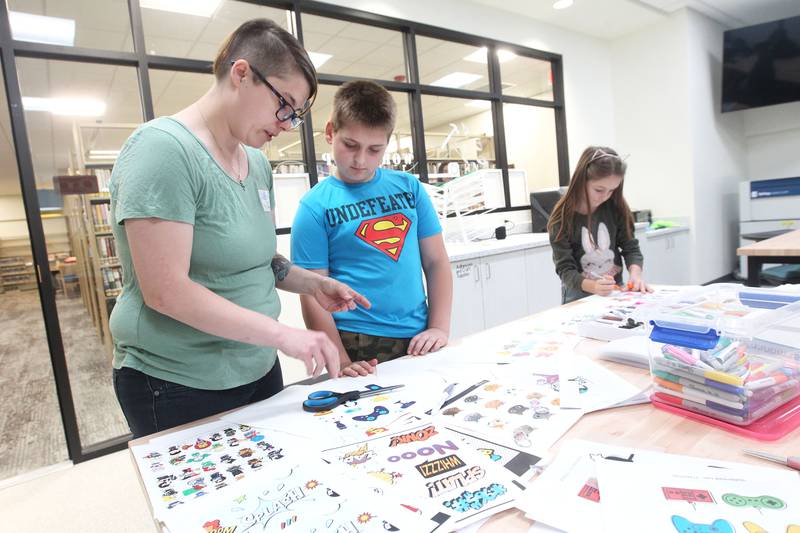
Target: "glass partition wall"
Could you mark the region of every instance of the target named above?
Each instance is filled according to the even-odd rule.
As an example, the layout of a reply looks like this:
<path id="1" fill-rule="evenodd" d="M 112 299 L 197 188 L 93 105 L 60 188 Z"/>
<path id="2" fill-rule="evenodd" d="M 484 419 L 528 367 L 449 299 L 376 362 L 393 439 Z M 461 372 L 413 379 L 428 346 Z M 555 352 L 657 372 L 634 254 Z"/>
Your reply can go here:
<path id="1" fill-rule="evenodd" d="M 23 388 L 37 428 L 25 428 L 23 412 L 7 416 L 4 435 L 16 435 L 5 448 L 0 479 L 67 459 L 80 461 L 124 447 L 129 435 L 111 386 L 111 341 L 107 318 L 120 291 L 121 273 L 108 218 L 108 180 L 116 157 L 127 136 L 142 122 L 177 112 L 212 87 L 211 62 L 224 37 L 246 19 L 270 18 L 301 39 L 318 69 L 320 94 L 301 128 L 281 135 L 262 148 L 274 171 L 278 233 L 289 233 L 297 204 L 304 193 L 335 170 L 324 134 L 336 88 L 350 79 L 370 79 L 387 87 L 398 105 L 398 119 L 383 162 L 385 167 L 406 171 L 433 185 L 478 172 L 487 185 L 487 206 L 500 211 L 528 209 L 528 192 L 568 183 L 561 56 L 448 30 L 331 5 L 293 0 L 209 0 L 198 3 L 149 0 L 109 0 L 98 10 L 96 0 L 5 0 L 0 3 L 0 44 L 3 88 L 0 113 L 2 163 L 0 167 L 0 317 L 19 320 L 0 339 L 0 352 L 25 366 L 3 365 L 2 381 Z M 48 434 L 42 445 L 34 448 L 24 436 L 34 429 Z"/>

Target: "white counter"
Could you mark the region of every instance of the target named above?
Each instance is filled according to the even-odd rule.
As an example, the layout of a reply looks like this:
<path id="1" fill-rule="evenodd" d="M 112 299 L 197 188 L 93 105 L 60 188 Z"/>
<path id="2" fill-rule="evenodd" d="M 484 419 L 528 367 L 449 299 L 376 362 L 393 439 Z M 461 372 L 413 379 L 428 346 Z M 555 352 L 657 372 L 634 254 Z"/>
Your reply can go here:
<path id="1" fill-rule="evenodd" d="M 449 242 L 445 244 L 451 262 L 478 258 L 510 252 L 535 248 L 539 247 L 550 246 L 548 233 L 521 233 L 510 235 L 505 239 L 499 240 L 493 238 L 481 241 L 475 241 L 467 243 L 461 243 Z M 684 226 L 647 231 L 639 234 L 649 239 L 682 232 L 688 232 L 689 228 Z M 645 227 L 647 223 L 639 223 L 635 225 L 638 232 Z"/>

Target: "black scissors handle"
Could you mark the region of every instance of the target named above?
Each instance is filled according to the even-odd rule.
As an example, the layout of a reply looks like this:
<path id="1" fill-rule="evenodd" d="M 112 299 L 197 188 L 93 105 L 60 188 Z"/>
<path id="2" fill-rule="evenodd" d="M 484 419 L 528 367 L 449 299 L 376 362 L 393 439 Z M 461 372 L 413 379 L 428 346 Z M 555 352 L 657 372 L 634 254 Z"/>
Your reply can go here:
<path id="1" fill-rule="evenodd" d="M 359 399 L 362 394 L 358 391 L 352 391 L 341 393 L 325 390 L 313 392 L 308 395 L 308 399 L 303 401 L 302 408 L 308 412 L 319 412 L 332 409 L 337 406 L 347 402 Z"/>

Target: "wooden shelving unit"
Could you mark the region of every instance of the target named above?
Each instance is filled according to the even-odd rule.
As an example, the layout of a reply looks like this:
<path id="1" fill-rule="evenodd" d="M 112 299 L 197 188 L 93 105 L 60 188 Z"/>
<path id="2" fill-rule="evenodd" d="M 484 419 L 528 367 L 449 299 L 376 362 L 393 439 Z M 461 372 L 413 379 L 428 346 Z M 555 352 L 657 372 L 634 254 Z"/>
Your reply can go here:
<path id="1" fill-rule="evenodd" d="M 109 326 L 109 316 L 122 287 L 121 265 L 116 255 L 116 248 L 109 220 L 110 197 L 107 192 L 95 194 L 70 196 L 65 198 L 65 209 L 69 231 L 71 246 L 77 260 L 77 269 L 83 301 L 97 329 L 102 341 L 110 354 L 113 347 Z"/>

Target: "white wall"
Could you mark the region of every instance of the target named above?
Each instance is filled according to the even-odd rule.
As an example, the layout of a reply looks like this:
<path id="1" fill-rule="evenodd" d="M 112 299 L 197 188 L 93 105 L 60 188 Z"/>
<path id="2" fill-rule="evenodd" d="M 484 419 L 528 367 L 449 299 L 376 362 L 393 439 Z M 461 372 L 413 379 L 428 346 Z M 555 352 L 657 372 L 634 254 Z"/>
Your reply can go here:
<path id="1" fill-rule="evenodd" d="M 609 45 L 606 41 L 551 26 L 538 21 L 502 11 L 452 0 L 435 0 L 435 8 L 429 0 L 407 0 L 402 3 L 388 0 L 334 0 L 327 3 L 436 26 L 474 35 L 479 35 L 528 47 L 561 54 L 563 58 L 567 130 L 570 163 L 572 168 L 586 145 L 602 143 L 614 145 L 615 140 Z"/>
<path id="2" fill-rule="evenodd" d="M 655 217 L 686 217 L 691 227 L 691 252 L 686 262 L 691 283 L 704 283 L 729 274 L 734 268 L 738 218 L 737 205 L 738 184 L 746 175 L 744 128 L 742 118 L 735 113 L 720 114 L 720 84 L 723 28 L 711 19 L 690 9 L 684 9 L 673 13 L 658 23 L 612 43 L 613 80 L 617 131 L 617 148 L 623 153 L 631 153 L 625 187 L 626 196 L 633 208 L 651 208 Z"/>
<path id="3" fill-rule="evenodd" d="M 694 248 L 693 272 L 690 279 L 696 282 L 707 282 L 731 273 L 735 267 L 738 238 L 738 185 L 746 176 L 745 139 L 742 117 L 735 113 L 721 113 L 721 85 L 723 34 L 724 28 L 716 22 L 695 11 L 685 10 L 688 50 L 689 113 L 692 154 L 692 172 L 694 191 L 692 232 Z"/>
<path id="4" fill-rule="evenodd" d="M 687 43 L 684 17 L 674 14 L 658 24 L 612 42 L 612 70 L 616 132 L 616 149 L 623 155 L 630 154 L 625 185 L 625 196 L 633 209 L 646 208 L 652 209 L 654 217 L 677 216 L 689 217 L 692 212 L 692 195 L 686 193 L 692 189 L 691 170 L 691 158 L 692 148 L 690 143 L 687 72 Z"/>
<path id="5" fill-rule="evenodd" d="M 800 146 L 800 101 L 731 113 L 742 116 L 746 139 L 747 179 L 762 179 L 800 176 L 800 154 L 798 150 Z"/>

